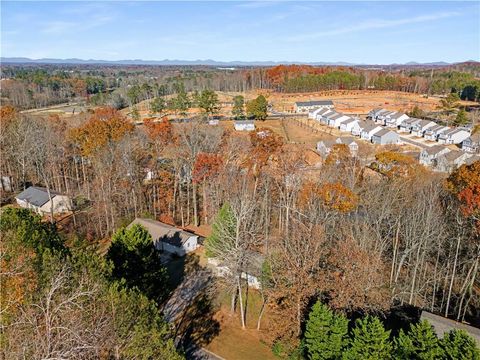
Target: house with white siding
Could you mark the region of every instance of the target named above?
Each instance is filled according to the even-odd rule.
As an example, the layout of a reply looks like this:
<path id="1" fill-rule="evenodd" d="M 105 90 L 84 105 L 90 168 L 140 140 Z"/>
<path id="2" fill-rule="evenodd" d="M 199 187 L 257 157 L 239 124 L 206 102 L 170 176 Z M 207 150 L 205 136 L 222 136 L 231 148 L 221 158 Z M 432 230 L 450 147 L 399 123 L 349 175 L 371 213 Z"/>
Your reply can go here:
<path id="1" fill-rule="evenodd" d="M 377 115 L 375 122 L 384 126 L 386 125 L 387 121 L 392 115 L 396 113 L 395 111 L 384 111 Z"/>
<path id="2" fill-rule="evenodd" d="M 344 132 L 348 132 L 351 133 L 356 123 L 357 124 L 360 120 L 357 118 L 351 118 L 344 121 L 340 124 L 340 131 Z"/>
<path id="3" fill-rule="evenodd" d="M 69 196 L 60 193 L 53 190 L 35 186 L 30 186 L 15 197 L 17 203 L 20 207 L 30 209 L 41 215 L 45 215 L 53 213 L 53 215 L 67 212 L 72 210 L 72 202 Z"/>
<path id="4" fill-rule="evenodd" d="M 464 128 L 454 128 L 441 133 L 438 137 L 438 142 L 444 144 L 459 144 L 461 143 L 469 137 L 470 137 L 470 131 Z"/>
<path id="5" fill-rule="evenodd" d="M 463 141 L 461 145 L 462 150 L 471 153 L 476 153 L 480 152 L 480 133 L 477 133 L 472 135 Z"/>
<path id="6" fill-rule="evenodd" d="M 448 147 L 440 145 L 436 145 L 431 147 L 427 147 L 423 149 L 422 150 L 419 156 L 419 163 L 425 166 L 434 167 L 436 166 L 436 159 L 440 156 L 445 154 L 451 151 Z"/>
<path id="7" fill-rule="evenodd" d="M 371 141 L 373 135 L 377 132 L 382 130 L 384 128 L 378 124 L 372 123 L 368 123 L 370 124 L 365 125 L 361 132 L 361 138 L 364 140 Z"/>
<path id="8" fill-rule="evenodd" d="M 148 231 L 152 238 L 154 247 L 159 251 L 163 251 L 180 256 L 184 256 L 189 253 L 197 249 L 199 245 L 198 242 L 198 235 L 189 232 L 156 220 L 141 218 L 137 218 L 128 226 L 130 227 L 136 224 L 143 226 Z"/>
<path id="9" fill-rule="evenodd" d="M 399 135 L 395 132 L 387 129 L 383 129 L 373 134 L 371 139 L 372 143 L 380 145 L 398 144 L 400 140 L 399 139 Z"/>
<path id="10" fill-rule="evenodd" d="M 255 125 L 253 120 L 235 120 L 234 123 L 234 127 L 236 131 L 254 131 L 255 129 Z"/>
<path id="11" fill-rule="evenodd" d="M 427 129 L 424 133 L 424 138 L 431 141 L 437 141 L 440 134 L 447 131 L 448 130 L 450 130 L 450 128 L 446 126 L 440 125 L 436 125 Z"/>
<path id="12" fill-rule="evenodd" d="M 384 118 L 380 119 L 381 116 L 388 113 L 391 113 L 391 111 L 384 109 L 377 108 L 372 110 L 368 113 L 367 118 L 368 119 L 372 120 L 377 123 L 384 123 Z"/>
<path id="13" fill-rule="evenodd" d="M 328 124 L 330 127 L 339 128 L 342 122 L 351 118 L 349 116 L 344 114 L 339 113 L 335 115 L 328 118 Z"/>
<path id="14" fill-rule="evenodd" d="M 329 118 L 334 116 L 338 114 L 338 113 L 332 110 L 327 110 L 326 112 L 317 115 L 317 120 L 321 123 L 325 125 L 328 125 L 329 121 Z"/>
<path id="15" fill-rule="evenodd" d="M 412 126 L 411 132 L 414 136 L 423 137 L 424 134 L 426 130 L 436 125 L 436 123 L 432 121 L 428 120 L 422 120 L 419 122 L 415 122 Z"/>
<path id="16" fill-rule="evenodd" d="M 392 128 L 396 128 L 405 120 L 409 118 L 409 116 L 403 113 L 399 112 L 394 112 L 394 113 L 387 115 L 386 114 L 385 125 L 388 127 Z"/>
<path id="17" fill-rule="evenodd" d="M 325 117 L 330 116 L 336 114 L 336 112 L 330 109 L 326 108 L 322 108 L 317 112 L 315 116 L 315 120 L 322 122 L 322 119 Z"/>
<path id="18" fill-rule="evenodd" d="M 317 101 L 316 101 L 295 102 L 294 107 L 294 111 L 297 113 L 306 113 L 315 109 L 322 108 L 330 108 L 330 109 L 334 108 L 334 103 L 330 100 L 319 100 Z"/>
<path id="19" fill-rule="evenodd" d="M 410 118 L 403 120 L 399 127 L 399 130 L 400 132 L 409 133 L 412 131 L 412 127 L 417 123 L 421 122 L 423 120 L 416 118 Z"/>
<path id="20" fill-rule="evenodd" d="M 436 159 L 436 165 L 435 170 L 443 172 L 451 172 L 456 169 L 462 165 L 466 163 L 467 159 L 471 157 L 472 155 L 466 152 L 460 151 L 451 151 L 447 153 L 440 156 Z"/>
<path id="21" fill-rule="evenodd" d="M 353 124 L 351 130 L 351 134 L 354 136 L 360 136 L 362 131 L 367 125 L 371 123 L 373 124 L 373 122 L 364 120 L 359 120 L 359 121 Z"/>

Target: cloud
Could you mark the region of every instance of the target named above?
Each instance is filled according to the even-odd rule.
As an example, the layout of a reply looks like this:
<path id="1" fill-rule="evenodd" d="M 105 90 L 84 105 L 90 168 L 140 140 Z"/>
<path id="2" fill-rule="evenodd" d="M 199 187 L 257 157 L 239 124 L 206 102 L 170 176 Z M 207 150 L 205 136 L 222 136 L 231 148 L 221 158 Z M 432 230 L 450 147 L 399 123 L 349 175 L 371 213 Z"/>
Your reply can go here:
<path id="1" fill-rule="evenodd" d="M 287 37 L 286 41 L 296 41 L 311 40 L 327 36 L 331 36 L 358 32 L 375 29 L 390 28 L 408 24 L 428 22 L 461 15 L 461 12 L 444 12 L 440 13 L 432 14 L 393 20 L 377 19 L 372 19 L 361 22 L 355 25 L 346 25 L 323 31 L 305 34 L 301 34 Z"/>

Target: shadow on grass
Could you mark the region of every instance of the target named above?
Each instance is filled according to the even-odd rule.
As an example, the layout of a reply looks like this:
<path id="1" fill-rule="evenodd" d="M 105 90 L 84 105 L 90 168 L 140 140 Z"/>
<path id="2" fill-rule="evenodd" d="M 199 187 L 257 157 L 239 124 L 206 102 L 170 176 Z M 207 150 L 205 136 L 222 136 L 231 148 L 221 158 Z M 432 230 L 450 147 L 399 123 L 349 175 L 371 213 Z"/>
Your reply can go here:
<path id="1" fill-rule="evenodd" d="M 187 357 L 193 358 L 188 354 L 192 355 L 204 346 L 211 342 L 213 338 L 219 334 L 220 330 L 220 325 L 218 321 L 213 318 L 217 310 L 214 301 L 216 292 L 215 279 L 209 270 L 200 266 L 198 255 L 190 254 L 185 257 L 175 259 L 167 265 L 171 284 L 175 289 L 171 297 L 164 308 L 165 319 L 174 325 L 176 342 L 178 347 L 185 350 Z"/>

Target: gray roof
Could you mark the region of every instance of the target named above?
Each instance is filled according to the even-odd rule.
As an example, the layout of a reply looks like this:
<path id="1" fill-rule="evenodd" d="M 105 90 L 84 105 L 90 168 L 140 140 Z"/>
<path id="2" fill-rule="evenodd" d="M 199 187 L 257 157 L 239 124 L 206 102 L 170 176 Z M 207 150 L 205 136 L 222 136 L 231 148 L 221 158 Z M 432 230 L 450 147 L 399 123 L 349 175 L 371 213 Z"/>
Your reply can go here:
<path id="1" fill-rule="evenodd" d="M 480 155 L 472 155 L 472 156 L 465 160 L 465 164 L 470 165 L 474 163 L 475 162 L 480 161 Z"/>
<path id="2" fill-rule="evenodd" d="M 373 135 L 373 136 L 380 137 L 387 135 L 388 133 L 392 133 L 396 135 L 397 135 L 396 133 L 390 130 L 386 129 L 381 129 L 383 130 L 380 130 L 374 134 Z"/>
<path id="3" fill-rule="evenodd" d="M 321 110 L 317 112 L 317 115 L 323 115 L 330 112 L 334 112 L 330 109 L 328 108 L 322 108 Z"/>
<path id="4" fill-rule="evenodd" d="M 233 122 L 237 125 L 243 125 L 254 124 L 254 120 L 236 120 Z"/>
<path id="5" fill-rule="evenodd" d="M 34 186 L 31 186 L 16 196 L 16 200 L 17 199 L 24 201 L 35 206 L 40 207 L 47 203 L 49 199 L 48 193 L 46 188 Z M 56 196 L 61 194 L 50 189 L 51 198 Z"/>
<path id="6" fill-rule="evenodd" d="M 436 315 L 426 311 L 422 311 L 421 320 L 426 320 L 432 325 L 436 332 L 439 337 L 443 337 L 443 335 L 453 329 L 460 329 L 464 330 L 477 341 L 477 343 L 480 347 L 480 329 L 469 325 L 446 318 Z"/>
<path id="7" fill-rule="evenodd" d="M 432 155 L 433 155 L 437 154 L 445 149 L 449 149 L 444 146 L 440 145 L 436 145 L 431 147 L 426 147 L 424 150 L 427 154 Z"/>
<path id="8" fill-rule="evenodd" d="M 375 123 L 368 123 L 368 125 L 367 123 L 363 129 L 363 131 L 368 132 L 369 132 L 376 128 L 381 127 L 381 126 Z"/>
<path id="9" fill-rule="evenodd" d="M 349 145 L 353 143 L 356 143 L 356 140 L 352 137 L 339 137 L 336 142 L 342 144 Z"/>
<path id="10" fill-rule="evenodd" d="M 333 105 L 333 102 L 330 100 L 320 100 L 318 101 L 312 101 L 298 102 L 294 103 L 298 106 L 318 106 Z"/>
<path id="11" fill-rule="evenodd" d="M 340 118 L 345 116 L 344 114 L 338 113 L 337 114 L 330 117 L 329 118 L 333 120 L 336 120 Z"/>
<path id="12" fill-rule="evenodd" d="M 154 243 L 160 241 L 168 243 L 174 246 L 179 247 L 183 244 L 190 238 L 197 235 L 194 234 L 175 227 L 155 220 L 142 218 L 136 218 L 129 226 L 136 224 L 143 225 L 141 226 L 145 227 L 152 237 Z"/>
<path id="13" fill-rule="evenodd" d="M 451 151 L 443 155 L 443 156 L 446 161 L 450 163 L 452 163 L 459 158 L 465 155 L 466 153 L 462 151 Z"/>
<path id="14" fill-rule="evenodd" d="M 392 114 L 391 113 L 391 118 L 394 119 L 400 118 L 400 117 L 405 115 L 405 114 L 400 112 L 396 112 Z"/>
<path id="15" fill-rule="evenodd" d="M 359 120 L 355 118 L 351 118 L 350 116 L 350 118 L 343 121 L 342 124 L 348 124 L 354 122 L 359 121 Z"/>

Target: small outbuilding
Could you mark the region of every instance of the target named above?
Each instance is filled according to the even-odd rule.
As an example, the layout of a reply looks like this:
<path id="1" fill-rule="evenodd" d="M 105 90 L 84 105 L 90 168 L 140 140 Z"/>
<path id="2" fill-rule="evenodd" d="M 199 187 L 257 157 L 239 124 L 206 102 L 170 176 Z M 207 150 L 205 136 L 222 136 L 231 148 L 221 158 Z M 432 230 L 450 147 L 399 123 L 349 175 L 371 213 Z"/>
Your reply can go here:
<path id="1" fill-rule="evenodd" d="M 254 131 L 255 129 L 255 125 L 253 120 L 238 120 L 234 121 L 234 127 L 236 131 Z"/>

